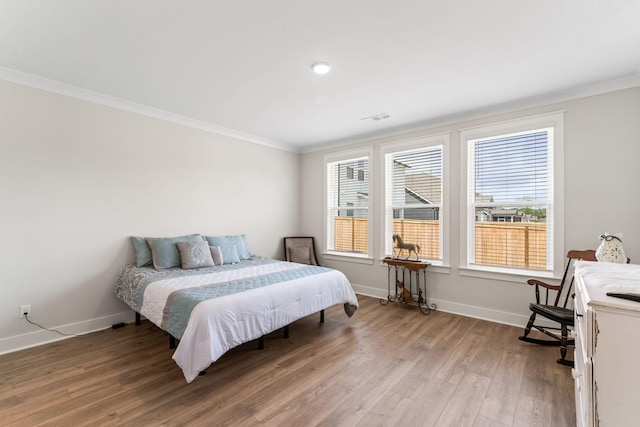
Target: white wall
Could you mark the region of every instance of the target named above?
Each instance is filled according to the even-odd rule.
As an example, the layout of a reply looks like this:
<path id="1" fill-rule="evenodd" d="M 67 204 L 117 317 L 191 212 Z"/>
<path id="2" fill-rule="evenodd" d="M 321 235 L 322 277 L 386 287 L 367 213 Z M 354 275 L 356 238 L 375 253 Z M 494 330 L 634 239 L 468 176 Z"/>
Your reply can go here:
<path id="1" fill-rule="evenodd" d="M 640 110 L 640 87 L 629 89 L 484 118 L 465 121 L 391 138 L 379 139 L 356 144 L 351 147 L 371 146 L 377 154 L 382 143 L 418 136 L 449 132 L 451 136 L 450 183 L 451 196 L 450 238 L 448 242 L 451 256 L 451 268 L 448 273 L 429 272 L 427 297 L 444 310 L 519 325 L 525 324 L 528 317 L 528 304 L 534 298 L 533 289 L 526 284 L 526 278 L 516 281 L 501 281 L 462 276 L 457 267 L 460 261 L 460 146 L 459 129 L 565 109 L 565 162 L 564 166 L 565 186 L 565 250 L 595 248 L 599 243 L 598 236 L 603 232 L 624 232 L 624 247 L 632 262 L 640 263 Z M 302 203 L 301 213 L 303 234 L 316 236 L 318 246 L 324 247 L 323 224 L 323 170 L 323 158 L 327 150 L 304 154 L 302 160 Z M 325 264 L 345 272 L 358 291 L 383 298 L 387 291 L 387 270 L 377 259 L 373 266 L 340 261 L 327 260 Z M 375 236 L 373 244 L 377 255 L 381 243 L 380 236 Z M 374 230 L 378 230 L 379 217 L 373 217 Z M 381 181 L 374 181 L 374 186 L 380 188 Z"/>
<path id="2" fill-rule="evenodd" d="M 299 155 L 11 83 L 0 82 L 0 353 L 60 338 L 56 333 L 44 332 L 18 318 L 19 306 L 31 303 L 34 321 L 69 332 L 81 333 L 132 319 L 131 311 L 113 296 L 114 281 L 121 267 L 134 259 L 129 235 L 168 236 L 192 233 L 215 234 L 247 233 L 252 250 L 259 255 L 281 258 L 283 235 L 315 235 L 319 249 L 323 247 L 323 151 Z M 640 201 L 637 188 L 640 184 L 640 87 L 438 127 L 397 137 L 356 144 L 378 148 L 382 142 L 451 131 L 451 210 L 453 214 L 449 239 L 452 267 L 449 273 L 428 273 L 428 297 L 442 309 L 515 324 L 523 324 L 533 292 L 524 282 L 493 281 L 462 276 L 456 267 L 459 262 L 459 129 L 561 109 L 565 109 L 565 249 L 596 247 L 600 232 L 625 232 L 624 246 L 632 261 L 640 262 Z M 327 260 L 326 264 L 344 271 L 359 292 L 380 296 L 386 295 L 386 269 L 377 262 L 372 266 Z"/>
<path id="3" fill-rule="evenodd" d="M 44 332 L 18 318 L 20 305 L 31 304 L 33 321 L 68 332 L 84 332 L 132 319 L 131 310 L 113 296 L 115 278 L 123 265 L 135 259 L 128 236 L 171 236 L 194 233 L 215 235 L 246 233 L 253 253 L 269 257 L 282 258 L 282 236 L 299 234 L 299 155 L 171 123 L 20 85 L 0 81 L 0 333 L 0 353 L 58 338 L 57 334 Z"/>

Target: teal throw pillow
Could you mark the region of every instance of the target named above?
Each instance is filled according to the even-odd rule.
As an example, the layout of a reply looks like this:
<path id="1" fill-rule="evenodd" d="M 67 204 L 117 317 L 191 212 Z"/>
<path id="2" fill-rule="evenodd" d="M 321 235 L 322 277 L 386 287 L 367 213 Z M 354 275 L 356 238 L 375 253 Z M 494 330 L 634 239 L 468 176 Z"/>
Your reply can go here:
<path id="1" fill-rule="evenodd" d="M 222 257 L 223 264 L 232 264 L 240 262 L 239 254 L 236 246 L 219 246 Z"/>
<path id="2" fill-rule="evenodd" d="M 245 235 L 236 235 L 234 236 L 205 236 L 205 238 L 208 242 L 210 246 L 218 246 L 223 247 L 236 246 L 237 251 L 240 259 L 247 259 L 251 258 L 252 254 L 248 246 Z"/>
<path id="3" fill-rule="evenodd" d="M 131 236 L 131 240 L 133 244 L 136 257 L 136 266 L 141 267 L 145 266 L 152 265 L 152 254 L 151 249 L 144 237 Z"/>
<path id="4" fill-rule="evenodd" d="M 153 238 L 147 237 L 146 239 L 151 249 L 154 268 L 158 270 L 163 269 L 181 266 L 181 260 L 180 253 L 176 244 L 178 242 L 187 242 L 202 241 L 203 237 L 198 234 L 194 235 L 174 237 L 170 238 Z"/>

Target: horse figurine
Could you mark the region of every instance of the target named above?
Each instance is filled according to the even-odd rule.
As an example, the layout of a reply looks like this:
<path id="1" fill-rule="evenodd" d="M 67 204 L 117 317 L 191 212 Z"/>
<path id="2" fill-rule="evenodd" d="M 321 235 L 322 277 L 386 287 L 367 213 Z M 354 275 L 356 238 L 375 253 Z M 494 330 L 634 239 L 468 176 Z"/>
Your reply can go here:
<path id="1" fill-rule="evenodd" d="M 400 235 L 396 234 L 393 237 L 393 241 L 396 245 L 395 249 L 398 249 L 398 253 L 397 257 L 399 258 L 403 250 L 407 250 L 408 254 L 406 258 L 404 258 L 408 260 L 410 258 L 412 251 L 415 255 L 417 261 L 419 258 L 420 246 L 416 244 L 404 243 Z"/>

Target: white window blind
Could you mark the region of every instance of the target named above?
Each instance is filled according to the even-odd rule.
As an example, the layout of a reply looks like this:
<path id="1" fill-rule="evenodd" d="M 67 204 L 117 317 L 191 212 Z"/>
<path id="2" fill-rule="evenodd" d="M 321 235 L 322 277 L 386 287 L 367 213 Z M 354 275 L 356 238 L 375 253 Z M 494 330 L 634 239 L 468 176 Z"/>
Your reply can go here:
<path id="1" fill-rule="evenodd" d="M 441 227 L 443 188 L 443 148 L 440 144 L 428 147 L 404 151 L 388 152 L 385 156 L 385 254 L 389 255 L 410 256 L 407 250 L 401 251 L 403 244 L 417 244 L 418 254 L 411 253 L 411 257 L 433 260 L 442 260 L 442 234 Z M 394 241 L 393 236 L 400 236 L 400 240 Z"/>
<path id="2" fill-rule="evenodd" d="M 369 157 L 358 157 L 327 163 L 327 234 L 326 238 L 327 244 L 327 250 L 346 254 L 359 255 L 369 255 Z"/>
<path id="3" fill-rule="evenodd" d="M 468 161 L 467 182 L 468 255 L 470 264 L 531 270 L 553 270 L 553 182 L 553 128 L 542 128 L 528 131 L 469 140 L 467 157 Z"/>

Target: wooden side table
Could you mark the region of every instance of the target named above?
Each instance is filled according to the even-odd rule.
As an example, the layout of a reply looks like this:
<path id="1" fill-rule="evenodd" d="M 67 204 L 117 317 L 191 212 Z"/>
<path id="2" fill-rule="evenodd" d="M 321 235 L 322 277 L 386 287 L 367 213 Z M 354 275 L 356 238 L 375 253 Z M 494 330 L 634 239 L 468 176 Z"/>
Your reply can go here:
<path id="1" fill-rule="evenodd" d="M 388 266 L 388 294 L 387 299 L 380 299 L 380 304 L 386 306 L 390 301 L 412 305 L 416 305 L 424 315 L 428 315 L 431 311 L 437 308 L 436 304 L 429 304 L 426 297 L 426 270 L 430 263 L 421 261 L 414 261 L 387 257 L 382 260 Z M 413 296 L 417 294 L 417 299 Z M 422 275 L 422 281 L 420 280 Z"/>

